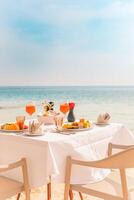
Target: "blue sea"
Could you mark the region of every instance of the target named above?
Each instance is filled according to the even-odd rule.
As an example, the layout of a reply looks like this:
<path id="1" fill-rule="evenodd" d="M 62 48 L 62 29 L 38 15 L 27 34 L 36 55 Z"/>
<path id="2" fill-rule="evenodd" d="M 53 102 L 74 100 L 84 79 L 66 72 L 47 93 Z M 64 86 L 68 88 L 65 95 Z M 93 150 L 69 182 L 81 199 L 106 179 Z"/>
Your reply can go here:
<path id="1" fill-rule="evenodd" d="M 89 120 L 96 121 L 98 114 L 108 112 L 111 116 L 111 122 L 117 122 L 122 123 L 132 130 L 134 130 L 134 87 L 128 87 L 130 86 L 122 87 L 115 87 L 109 86 L 105 87 L 99 86 L 80 86 L 54 87 L 48 86 L 50 87 L 0 87 L 0 122 L 9 121 L 14 120 L 16 115 L 21 114 L 25 114 L 25 106 L 29 101 L 33 101 L 36 103 L 37 109 L 35 116 L 42 110 L 42 101 L 55 101 L 55 109 L 59 111 L 59 106 L 61 103 L 73 101 L 76 105 L 74 111 L 77 118 L 88 118 Z"/>

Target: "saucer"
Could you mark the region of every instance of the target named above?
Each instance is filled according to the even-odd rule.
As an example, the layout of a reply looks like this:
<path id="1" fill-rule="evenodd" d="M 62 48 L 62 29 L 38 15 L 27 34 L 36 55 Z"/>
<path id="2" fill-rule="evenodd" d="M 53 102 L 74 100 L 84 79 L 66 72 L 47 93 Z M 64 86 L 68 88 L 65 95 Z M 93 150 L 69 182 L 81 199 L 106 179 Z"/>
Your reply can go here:
<path id="1" fill-rule="evenodd" d="M 95 125 L 102 126 L 106 126 L 111 124 L 107 122 L 107 123 L 95 122 Z"/>
<path id="2" fill-rule="evenodd" d="M 33 136 L 42 136 L 46 133 L 40 133 L 32 134 L 27 132 L 27 133 L 22 134 L 25 136 L 35 137 Z"/>

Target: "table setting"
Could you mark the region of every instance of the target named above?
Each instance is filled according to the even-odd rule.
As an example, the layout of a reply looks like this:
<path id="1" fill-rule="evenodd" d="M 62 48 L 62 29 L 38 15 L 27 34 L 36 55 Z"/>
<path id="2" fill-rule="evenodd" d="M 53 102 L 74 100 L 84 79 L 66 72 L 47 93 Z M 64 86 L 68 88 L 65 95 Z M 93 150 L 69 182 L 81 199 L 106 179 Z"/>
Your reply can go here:
<path id="1" fill-rule="evenodd" d="M 64 183 L 66 158 L 69 155 L 77 159 L 84 160 L 97 160 L 107 156 L 107 147 L 109 142 L 113 141 L 120 144 L 126 144 L 130 145 L 134 143 L 134 138 L 132 133 L 122 124 L 110 122 L 110 115 L 107 113 L 100 114 L 97 118 L 95 123 L 88 119 L 83 118 L 77 119 L 74 110 L 75 104 L 74 102 L 64 103 L 59 106 L 59 111 L 55 111 L 53 102 L 44 102 L 43 105 L 42 113 L 38 114 L 36 119 L 31 118 L 32 115 L 36 110 L 35 104 L 31 103 L 26 106 L 26 110 L 29 114 L 30 118 L 26 118 L 26 116 L 16 116 L 16 121 L 7 123 L 1 125 L 0 134 L 0 155 L 0 160 L 1 164 L 12 162 L 22 157 L 26 157 L 28 164 L 30 187 L 32 188 L 39 187 L 52 181 L 53 182 Z M 108 172 L 107 170 L 81 169 L 77 167 L 73 169 L 72 183 L 84 183 L 98 181 L 104 178 Z M 21 181 L 21 178 L 17 172 L 8 172 L 7 176 Z"/>
<path id="2" fill-rule="evenodd" d="M 37 108 L 35 103 L 31 101 L 26 104 L 25 109 L 25 110 L 28 115 L 28 117 L 24 116 L 16 116 L 16 120 L 13 122 L 9 122 L 0 125 L 0 132 L 10 134 L 8 133 L 20 134 L 20 136 L 29 136 L 33 137 L 37 136 L 42 136 L 47 133 L 49 132 L 58 133 L 56 134 L 72 135 L 81 132 L 90 131 L 90 130 L 95 128 L 95 126 L 105 126 L 110 125 L 109 121 L 111 116 L 107 113 L 100 114 L 97 118 L 96 122 L 92 122 L 91 120 L 83 118 L 78 119 L 76 118 L 74 110 L 76 105 L 73 101 L 68 103 L 66 102 L 59 105 L 59 109 L 57 112 L 55 109 L 55 103 L 52 101 L 47 102 L 47 101 L 42 102 L 42 112 L 37 114 L 37 118 L 32 118 L 32 115 L 36 112 Z"/>
<path id="3" fill-rule="evenodd" d="M 33 113 L 37 112 L 36 111 L 36 107 L 35 103 L 31 102 L 30 102 L 26 105 L 25 110 L 29 115 L 31 117 L 21 116 L 16 116 L 16 121 L 12 122 L 8 122 L 4 124 L 0 125 L 0 131 L 6 133 L 23 133 L 24 135 L 31 136 L 37 136 L 45 134 L 44 130 L 46 125 L 53 125 L 54 127 L 52 130 L 53 132 L 63 134 L 71 134 L 76 133 L 82 131 L 86 131 L 91 129 L 95 126 L 93 122 L 89 120 L 84 118 L 76 119 L 74 112 L 75 103 L 73 102 L 60 104 L 59 109 L 59 111 L 55 111 L 54 108 L 54 102 L 50 101 L 51 102 L 43 102 L 42 105 L 43 108 L 41 113 L 37 114 L 37 116 L 34 120 L 32 117 Z M 103 122 L 103 117 L 99 115 L 98 122 L 101 120 L 101 124 L 105 125 L 107 121 Z"/>

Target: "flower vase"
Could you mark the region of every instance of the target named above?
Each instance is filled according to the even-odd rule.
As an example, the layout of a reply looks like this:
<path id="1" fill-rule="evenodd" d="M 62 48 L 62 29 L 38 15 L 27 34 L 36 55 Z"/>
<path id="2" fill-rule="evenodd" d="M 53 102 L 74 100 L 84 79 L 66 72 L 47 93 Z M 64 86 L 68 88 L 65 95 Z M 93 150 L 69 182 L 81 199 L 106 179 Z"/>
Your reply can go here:
<path id="1" fill-rule="evenodd" d="M 74 122 L 75 121 L 75 117 L 74 114 L 73 109 L 70 109 L 70 110 L 67 117 L 68 122 Z"/>

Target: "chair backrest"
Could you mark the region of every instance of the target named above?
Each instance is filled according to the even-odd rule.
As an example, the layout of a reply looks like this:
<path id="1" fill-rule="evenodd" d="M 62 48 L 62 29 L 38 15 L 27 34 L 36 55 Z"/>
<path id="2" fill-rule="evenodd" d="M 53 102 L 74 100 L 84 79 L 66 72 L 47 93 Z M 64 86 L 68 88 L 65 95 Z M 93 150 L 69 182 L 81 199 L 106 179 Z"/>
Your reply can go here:
<path id="1" fill-rule="evenodd" d="M 21 190 L 19 186 L 17 187 L 19 188 L 13 187 L 13 188 L 10 195 L 10 193 L 8 193 L 7 197 L 15 195 L 16 193 L 21 194 L 19 193 L 23 191 L 23 190 L 25 191 L 26 199 L 26 200 L 30 200 L 30 192 L 29 183 L 28 176 L 27 165 L 26 160 L 27 159 L 23 158 L 22 159 L 16 162 L 6 165 L 1 165 L 0 168 L 0 173 L 1 173 L 14 169 L 19 167 L 19 168 L 21 167 L 23 175 L 23 189 L 21 186 Z M 3 198 L 0 195 L 0 200 L 1 198 L 4 199 L 5 199 L 5 197 Z M 20 196 L 19 194 L 17 199 L 19 199 L 19 195 Z M 4 184 L 6 185 L 6 180 Z M 4 192 L 3 195 L 5 195 Z"/>
<path id="2" fill-rule="evenodd" d="M 120 169 L 130 168 L 134 168 L 134 147 L 133 147 L 131 148 L 130 148 L 119 153 L 113 155 L 105 159 L 94 162 L 94 164 L 97 165 L 93 167 L 101 168 L 105 168 Z"/>

